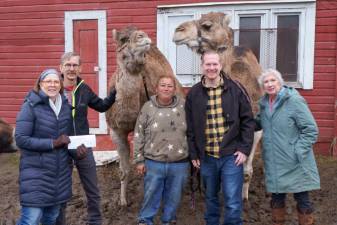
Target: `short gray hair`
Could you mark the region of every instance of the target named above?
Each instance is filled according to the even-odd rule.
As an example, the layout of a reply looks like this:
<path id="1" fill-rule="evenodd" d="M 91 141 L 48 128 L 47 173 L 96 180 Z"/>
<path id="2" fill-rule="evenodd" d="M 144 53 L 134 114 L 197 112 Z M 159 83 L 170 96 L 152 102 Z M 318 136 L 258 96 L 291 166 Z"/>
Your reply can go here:
<path id="1" fill-rule="evenodd" d="M 75 52 L 68 52 L 64 53 L 61 57 L 61 60 L 60 61 L 61 65 L 63 65 L 65 61 L 70 60 L 71 57 L 78 57 L 79 61 L 79 64 L 81 64 L 81 59 L 79 54 Z"/>
<path id="2" fill-rule="evenodd" d="M 282 87 L 284 85 L 284 81 L 280 72 L 274 69 L 270 68 L 263 71 L 263 72 L 258 78 L 258 82 L 261 88 L 263 88 L 263 85 L 265 77 L 269 75 L 273 75 L 280 83 Z"/>

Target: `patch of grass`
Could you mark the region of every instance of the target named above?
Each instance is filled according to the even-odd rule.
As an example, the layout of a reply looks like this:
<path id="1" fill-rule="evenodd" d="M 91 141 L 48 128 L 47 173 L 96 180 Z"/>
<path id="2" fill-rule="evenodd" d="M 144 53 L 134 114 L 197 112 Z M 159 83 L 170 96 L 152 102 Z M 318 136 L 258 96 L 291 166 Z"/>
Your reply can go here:
<path id="1" fill-rule="evenodd" d="M 13 166 L 17 166 L 19 165 L 20 155 L 18 152 L 16 153 L 4 153 L 0 155 L 0 160 L 1 166 L 8 166 L 12 167 Z"/>
<path id="2" fill-rule="evenodd" d="M 318 155 L 315 155 L 317 163 L 321 164 L 330 163 L 337 163 L 337 157 L 327 156 L 316 154 Z"/>

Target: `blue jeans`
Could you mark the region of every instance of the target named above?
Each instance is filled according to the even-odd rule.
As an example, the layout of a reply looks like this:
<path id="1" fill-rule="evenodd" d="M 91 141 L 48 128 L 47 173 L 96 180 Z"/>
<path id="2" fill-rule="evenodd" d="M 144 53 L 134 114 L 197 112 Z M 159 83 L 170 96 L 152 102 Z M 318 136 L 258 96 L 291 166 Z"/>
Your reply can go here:
<path id="1" fill-rule="evenodd" d="M 54 225 L 60 209 L 60 205 L 53 205 L 55 206 L 36 208 L 38 207 L 28 207 L 22 206 L 21 213 L 21 217 L 17 223 L 16 225 L 39 225 L 40 223 L 43 225 Z"/>
<path id="2" fill-rule="evenodd" d="M 189 162 L 169 163 L 150 160 L 145 160 L 146 173 L 144 179 L 144 197 L 141 210 L 138 217 L 138 221 L 145 223 L 148 225 L 153 225 L 153 219 L 159 208 L 161 200 L 163 201 L 163 210 L 161 220 L 164 223 L 168 223 L 176 219 L 176 211 L 178 207 L 180 202 L 183 189 L 187 179 L 189 166 Z"/>
<path id="3" fill-rule="evenodd" d="M 221 158 L 216 158 L 211 156 L 205 155 L 201 162 L 201 176 L 205 187 L 206 203 L 205 221 L 207 225 L 220 225 L 220 207 L 218 195 L 221 187 L 223 193 L 225 210 L 224 211 L 224 221 L 223 225 L 242 225 L 242 212 L 243 208 L 242 199 L 243 175 L 243 165 L 237 166 L 235 164 L 235 156 L 233 155 L 225 156 Z"/>
<path id="4" fill-rule="evenodd" d="M 309 196 L 309 192 L 307 191 L 304 192 L 294 193 L 294 199 L 296 200 L 297 204 L 297 208 L 304 211 L 310 210 L 308 211 L 313 211 L 313 207 L 311 202 L 310 201 Z M 286 193 L 281 193 L 275 194 L 277 193 L 272 193 L 272 197 L 271 204 L 273 208 L 283 208 L 285 207 Z"/>
<path id="5" fill-rule="evenodd" d="M 87 199 L 87 214 L 88 212 L 87 223 L 90 225 L 101 225 L 102 221 L 100 207 L 100 194 L 97 182 L 96 164 L 94 158 L 93 153 L 91 148 L 88 148 L 87 154 L 85 158 L 80 160 L 75 160 L 75 165 L 79 174 L 82 186 L 85 192 Z M 59 217 L 58 217 L 56 225 L 66 225 L 65 213 L 66 209 L 66 204 L 63 204 Z"/>

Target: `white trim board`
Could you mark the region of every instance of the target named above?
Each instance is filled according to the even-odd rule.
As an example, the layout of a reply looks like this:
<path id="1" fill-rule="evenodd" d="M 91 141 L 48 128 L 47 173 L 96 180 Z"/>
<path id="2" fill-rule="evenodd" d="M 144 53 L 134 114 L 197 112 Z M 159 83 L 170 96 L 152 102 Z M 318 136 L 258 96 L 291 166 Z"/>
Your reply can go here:
<path id="1" fill-rule="evenodd" d="M 173 8 L 186 7 L 205 6 L 212 6 L 231 5 L 239 5 L 258 4 L 267 4 L 286 3 L 314 3 L 317 1 L 315 0 L 267 0 L 265 1 L 262 0 L 258 1 L 240 1 L 220 2 L 210 2 L 200 3 L 182 4 L 162 5 L 158 5 L 157 7 L 158 9 Z"/>
<path id="2" fill-rule="evenodd" d="M 98 23 L 98 65 L 100 69 L 98 75 L 99 73 L 99 88 L 98 95 L 101 99 L 107 96 L 107 26 L 106 11 L 102 10 L 94 10 L 92 11 L 73 11 L 65 12 L 65 21 L 64 25 L 65 31 L 65 52 L 73 51 L 74 47 L 73 44 L 73 20 L 82 20 L 97 19 Z M 99 113 L 99 128 L 90 128 L 90 134 L 108 134 L 107 126 L 105 117 L 105 113 Z"/>

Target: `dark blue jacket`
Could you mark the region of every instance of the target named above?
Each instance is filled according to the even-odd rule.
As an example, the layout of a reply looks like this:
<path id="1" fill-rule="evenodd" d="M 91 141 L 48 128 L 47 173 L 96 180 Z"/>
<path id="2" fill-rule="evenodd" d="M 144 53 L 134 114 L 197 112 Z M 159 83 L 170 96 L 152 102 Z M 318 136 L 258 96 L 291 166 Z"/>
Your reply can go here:
<path id="1" fill-rule="evenodd" d="M 19 182 L 20 190 L 20 202 L 22 206 L 40 207 L 44 207 L 66 202 L 70 199 L 72 182 L 71 177 L 71 159 L 66 148 L 60 149 L 53 149 L 52 141 L 63 134 L 69 135 L 71 126 L 71 108 L 65 97 L 62 97 L 62 107 L 58 119 L 49 104 L 49 98 L 41 91 L 38 93 L 31 91 L 26 98 L 17 117 L 16 124 L 15 137 L 17 145 L 21 150 Z"/>

